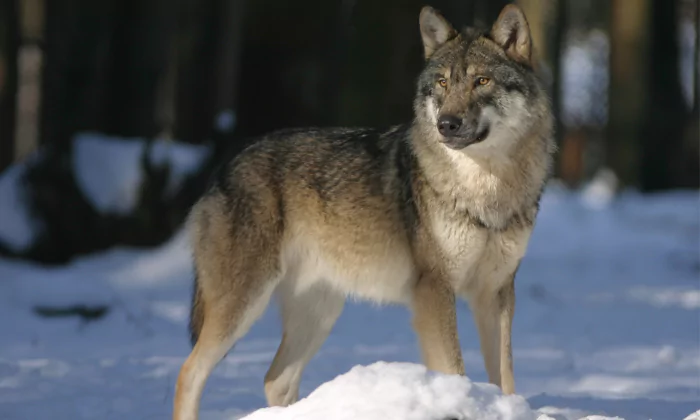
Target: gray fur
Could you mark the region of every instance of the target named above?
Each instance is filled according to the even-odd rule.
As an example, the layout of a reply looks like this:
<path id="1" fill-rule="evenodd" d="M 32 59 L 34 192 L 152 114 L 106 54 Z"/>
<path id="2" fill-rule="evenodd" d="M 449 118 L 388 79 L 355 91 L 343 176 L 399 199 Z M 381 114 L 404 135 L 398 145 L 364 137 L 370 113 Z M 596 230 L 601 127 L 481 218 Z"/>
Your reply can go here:
<path id="1" fill-rule="evenodd" d="M 205 196 L 196 204 L 189 219 L 197 277 L 192 315 L 192 336 L 197 340 L 178 377 L 174 418 L 195 420 L 204 383 L 214 366 L 261 314 L 274 290 L 280 299 L 284 324 L 283 341 L 264 381 L 269 405 L 284 405 L 296 402 L 301 372 L 328 335 L 348 296 L 380 303 L 401 303 L 410 306 L 424 361 L 431 370 L 465 374 L 456 326 L 455 297 L 466 298 L 475 317 L 489 379 L 508 393 L 514 392 L 510 339 L 515 300 L 514 278 L 534 224 L 553 154 L 552 117 L 549 101 L 528 60 L 529 33 L 524 15 L 516 6 L 508 6 L 490 32 L 456 31 L 432 8 L 424 8 L 419 18 L 427 63 L 417 82 L 413 121 L 383 130 L 368 128 L 315 128 L 277 131 L 263 137 L 225 165 Z M 439 122 L 447 115 L 460 126 L 448 136 L 441 134 Z"/>

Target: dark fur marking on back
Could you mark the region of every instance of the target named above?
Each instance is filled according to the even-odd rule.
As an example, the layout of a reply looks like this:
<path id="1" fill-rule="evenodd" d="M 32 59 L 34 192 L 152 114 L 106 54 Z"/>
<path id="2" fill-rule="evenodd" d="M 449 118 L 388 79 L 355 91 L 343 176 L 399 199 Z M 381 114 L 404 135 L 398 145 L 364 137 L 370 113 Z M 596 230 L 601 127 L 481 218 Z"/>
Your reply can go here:
<path id="1" fill-rule="evenodd" d="M 198 277 L 195 269 L 190 311 L 190 319 L 188 325 L 188 330 L 190 338 L 190 342 L 193 347 L 196 344 L 204 321 L 203 317 L 204 315 L 203 301 L 202 300 Z"/>
<path id="2" fill-rule="evenodd" d="M 365 185 L 370 195 L 382 195 L 384 191 L 381 176 L 382 171 L 381 164 L 385 161 L 384 157 L 389 153 L 390 147 L 386 140 L 382 138 L 379 130 L 366 128 L 350 129 L 342 129 L 333 128 L 315 131 L 313 137 L 322 139 L 322 150 L 316 149 L 307 157 L 314 165 L 307 165 L 316 169 L 309 172 L 306 179 L 307 185 L 319 195 L 322 203 L 326 203 L 346 185 L 355 183 Z M 364 173 L 356 171 L 359 159 L 363 164 Z M 348 164 L 344 165 L 345 160 Z"/>
<path id="3" fill-rule="evenodd" d="M 409 127 L 401 127 L 402 133 L 401 139 L 397 142 L 395 156 L 395 163 L 397 171 L 396 176 L 400 183 L 399 188 L 399 198 L 401 203 L 403 222 L 406 227 L 412 241 L 418 228 L 419 220 L 418 210 L 415 200 L 412 182 L 413 178 L 413 172 L 417 166 L 416 158 L 411 149 L 408 141 L 404 137 Z"/>

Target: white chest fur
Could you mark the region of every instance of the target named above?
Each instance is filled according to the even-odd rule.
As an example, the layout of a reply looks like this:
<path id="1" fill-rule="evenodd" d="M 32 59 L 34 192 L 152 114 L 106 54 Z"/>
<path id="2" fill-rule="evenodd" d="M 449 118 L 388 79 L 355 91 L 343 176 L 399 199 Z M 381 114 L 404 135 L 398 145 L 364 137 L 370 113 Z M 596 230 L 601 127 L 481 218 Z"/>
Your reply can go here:
<path id="1" fill-rule="evenodd" d="M 441 251 L 448 272 L 457 291 L 468 294 L 474 289 L 486 287 L 499 288 L 512 275 L 520 260 L 525 254 L 532 227 L 518 223 L 511 223 L 513 216 L 522 212 L 527 200 L 527 192 L 532 185 L 521 185 L 513 166 L 494 158 L 477 161 L 462 153 L 445 149 L 451 164 L 450 178 L 443 177 L 442 173 L 437 175 L 436 184 L 441 186 L 443 197 L 454 205 L 445 207 L 444 211 L 432 213 L 431 226 L 435 240 Z M 485 228 L 468 219 L 474 217 L 491 229 Z"/>
<path id="2" fill-rule="evenodd" d="M 499 289 L 512 275 L 520 260 L 525 254 L 532 228 L 519 226 L 497 232 L 488 230 L 472 224 L 461 223 L 447 217 L 436 215 L 432 221 L 432 231 L 436 242 L 441 252 L 446 269 L 452 283 L 458 293 L 468 295 L 487 288 Z"/>

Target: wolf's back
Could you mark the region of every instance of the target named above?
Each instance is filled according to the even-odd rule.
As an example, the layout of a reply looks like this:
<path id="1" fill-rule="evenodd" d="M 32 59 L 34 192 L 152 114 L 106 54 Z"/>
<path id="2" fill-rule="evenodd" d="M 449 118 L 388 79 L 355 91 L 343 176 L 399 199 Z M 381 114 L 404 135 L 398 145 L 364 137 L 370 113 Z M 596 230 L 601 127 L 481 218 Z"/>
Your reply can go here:
<path id="1" fill-rule="evenodd" d="M 417 218 L 412 206 L 411 179 L 412 156 L 408 139 L 408 127 L 395 127 L 389 130 L 333 128 L 327 129 L 296 129 L 276 131 L 258 139 L 218 170 L 209 189 L 193 208 L 188 221 L 190 232 L 193 237 L 195 272 L 207 267 L 223 267 L 238 256 L 232 250 L 242 246 L 251 248 L 261 245 L 251 243 L 264 241 L 274 259 L 266 264 L 271 267 L 279 263 L 279 255 L 284 237 L 315 235 L 314 240 L 324 244 L 334 243 L 341 247 L 352 246 L 342 238 L 361 237 L 360 242 L 376 242 L 383 233 L 404 235 Z M 225 282 L 218 286 L 203 284 L 200 276 L 195 274 L 189 327 L 192 345 L 196 343 L 204 321 L 206 303 L 210 297 L 210 290 L 225 290 Z M 231 250 L 231 256 L 224 250 Z"/>

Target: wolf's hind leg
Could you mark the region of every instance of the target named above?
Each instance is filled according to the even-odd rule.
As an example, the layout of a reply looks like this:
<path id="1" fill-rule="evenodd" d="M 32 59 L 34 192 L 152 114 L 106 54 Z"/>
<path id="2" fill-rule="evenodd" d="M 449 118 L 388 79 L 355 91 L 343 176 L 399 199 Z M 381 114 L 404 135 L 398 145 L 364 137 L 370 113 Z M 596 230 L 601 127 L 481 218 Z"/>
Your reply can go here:
<path id="1" fill-rule="evenodd" d="M 326 284 L 321 282 L 317 283 L 309 289 L 299 292 L 295 292 L 295 286 L 293 282 L 288 283 L 282 282 L 278 288 L 284 332 L 282 340 L 275 357 L 265 377 L 265 392 L 269 406 L 284 406 L 294 403 L 298 399 L 299 385 L 304 368 L 323 344 L 341 313 L 344 306 L 345 296 L 334 290 Z"/>
<path id="2" fill-rule="evenodd" d="M 209 376 L 215 367 L 240 338 L 244 336 L 253 324 L 263 313 L 269 302 L 274 286 L 272 282 L 261 289 L 244 296 L 242 290 L 238 292 L 235 302 L 226 298 L 213 302 L 207 302 L 201 330 L 195 346 L 181 368 L 177 381 L 175 397 L 173 418 L 177 420 L 197 420 L 202 391 Z"/>
<path id="3" fill-rule="evenodd" d="M 216 188 L 204 195 L 193 208 L 188 220 L 196 271 L 196 286 L 193 298 L 190 328 L 194 347 L 180 370 L 176 386 L 173 418 L 179 420 L 197 420 L 203 387 L 215 366 L 263 313 L 275 288 L 284 274 L 280 271 L 279 254 L 283 223 L 279 208 L 278 198 L 251 164 L 245 164 L 239 171 L 239 177 L 223 177 Z M 245 185 L 238 182 L 244 178 Z"/>

